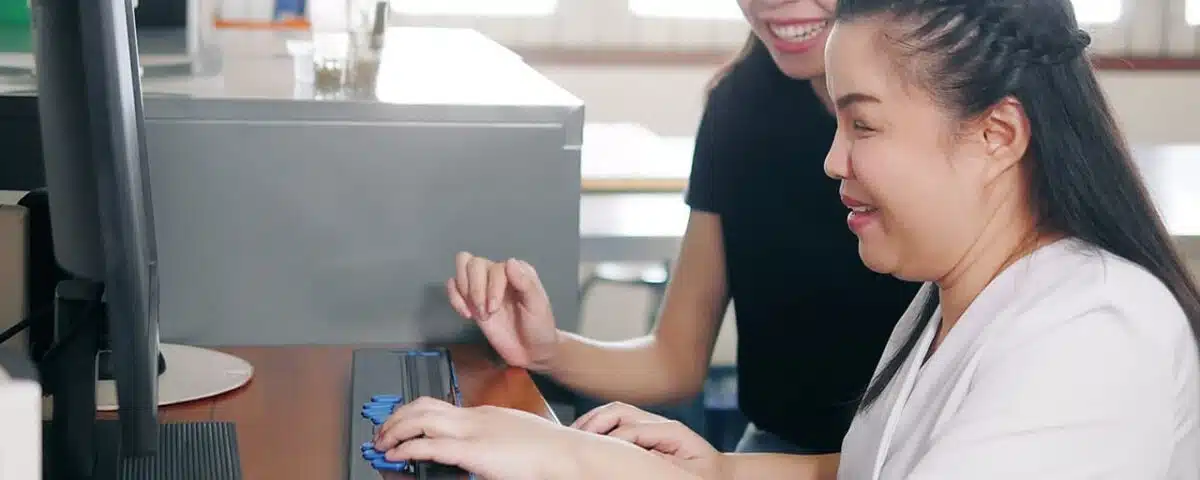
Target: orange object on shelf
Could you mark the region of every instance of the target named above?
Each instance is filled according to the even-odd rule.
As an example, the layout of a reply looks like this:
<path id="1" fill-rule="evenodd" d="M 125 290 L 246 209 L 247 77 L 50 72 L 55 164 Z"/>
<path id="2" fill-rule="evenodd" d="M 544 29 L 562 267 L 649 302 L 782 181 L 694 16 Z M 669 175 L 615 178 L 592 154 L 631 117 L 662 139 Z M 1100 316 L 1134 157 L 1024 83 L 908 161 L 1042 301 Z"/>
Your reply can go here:
<path id="1" fill-rule="evenodd" d="M 311 26 L 308 20 L 304 18 L 296 18 L 268 21 L 242 20 L 233 20 L 216 18 L 214 22 L 215 27 L 219 29 L 236 29 L 259 30 L 309 30 Z"/>

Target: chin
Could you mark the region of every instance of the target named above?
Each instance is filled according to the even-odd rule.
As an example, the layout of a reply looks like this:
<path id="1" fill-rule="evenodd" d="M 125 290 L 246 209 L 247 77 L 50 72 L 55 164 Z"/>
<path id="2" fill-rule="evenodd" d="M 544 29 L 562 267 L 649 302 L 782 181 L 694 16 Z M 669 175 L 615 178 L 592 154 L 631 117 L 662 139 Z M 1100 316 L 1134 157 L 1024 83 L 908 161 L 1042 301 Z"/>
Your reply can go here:
<path id="1" fill-rule="evenodd" d="M 882 251 L 879 247 L 874 248 L 868 247 L 861 239 L 859 242 L 859 254 L 864 266 L 876 273 L 896 276 L 897 264 L 895 260 L 895 256 Z"/>

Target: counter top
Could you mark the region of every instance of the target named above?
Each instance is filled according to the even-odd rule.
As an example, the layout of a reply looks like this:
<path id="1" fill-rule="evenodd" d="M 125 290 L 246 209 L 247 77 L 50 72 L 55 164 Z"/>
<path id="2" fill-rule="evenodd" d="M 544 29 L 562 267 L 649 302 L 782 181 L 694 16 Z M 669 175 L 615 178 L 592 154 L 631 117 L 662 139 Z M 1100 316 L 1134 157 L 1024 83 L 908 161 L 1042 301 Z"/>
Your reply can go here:
<path id="1" fill-rule="evenodd" d="M 251 31 L 219 32 L 219 45 L 254 45 L 236 55 L 228 53 L 232 48 L 221 48 L 220 73 L 213 76 L 146 77 L 142 80 L 146 98 L 167 97 L 243 100 L 286 100 L 415 105 L 556 106 L 581 107 L 582 101 L 539 73 L 511 51 L 474 30 L 453 28 L 392 27 L 386 31 L 382 48 L 374 49 L 344 33 L 304 34 Z M 315 74 L 316 82 L 296 81 L 289 43 L 302 50 L 311 45 L 313 60 L 304 62 L 321 64 L 324 68 Z M 19 94 L 33 91 L 34 86 L 29 76 L 0 76 L 0 93 Z"/>

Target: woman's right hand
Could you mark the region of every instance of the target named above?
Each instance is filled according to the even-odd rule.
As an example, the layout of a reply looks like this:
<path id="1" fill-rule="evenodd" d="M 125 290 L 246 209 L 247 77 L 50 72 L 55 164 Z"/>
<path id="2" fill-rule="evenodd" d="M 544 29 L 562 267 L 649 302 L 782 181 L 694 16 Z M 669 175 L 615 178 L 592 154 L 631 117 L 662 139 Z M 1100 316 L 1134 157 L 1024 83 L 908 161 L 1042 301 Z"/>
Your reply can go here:
<path id="1" fill-rule="evenodd" d="M 526 262 L 514 259 L 499 263 L 461 251 L 456 257 L 456 275 L 446 283 L 450 304 L 462 317 L 475 320 L 493 347 L 509 365 L 540 372 L 548 370 L 558 339 L 558 333 L 548 297 L 534 268 Z"/>

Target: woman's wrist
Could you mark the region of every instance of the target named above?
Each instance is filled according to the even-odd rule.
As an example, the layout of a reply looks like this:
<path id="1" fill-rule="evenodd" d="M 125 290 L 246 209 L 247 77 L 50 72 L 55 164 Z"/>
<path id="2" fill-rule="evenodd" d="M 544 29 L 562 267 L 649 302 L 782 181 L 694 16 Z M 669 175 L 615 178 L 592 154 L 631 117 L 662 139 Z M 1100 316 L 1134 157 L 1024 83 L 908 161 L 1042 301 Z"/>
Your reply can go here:
<path id="1" fill-rule="evenodd" d="M 576 441 L 563 443 L 563 451 L 548 462 L 547 469 L 541 477 L 546 480 L 557 480 L 561 479 L 580 480 L 623 478 L 629 480 L 708 480 L 688 471 L 667 459 L 628 442 L 614 438 L 578 431 L 572 431 L 577 434 Z"/>
<path id="2" fill-rule="evenodd" d="M 544 469 L 539 477 L 544 480 L 575 479 L 581 479 L 585 478 L 582 473 L 584 470 L 582 466 L 586 461 L 580 456 L 588 454 L 584 449 L 574 448 L 576 449 L 566 449 L 562 454 L 554 455 L 544 463 Z"/>
<path id="3" fill-rule="evenodd" d="M 716 459 L 712 478 L 706 480 L 732 480 L 736 478 L 736 464 L 738 459 L 737 455 L 726 453 L 720 453 Z"/>
<path id="4" fill-rule="evenodd" d="M 565 344 L 570 341 L 568 333 L 556 328 L 554 332 L 553 340 L 546 346 L 544 351 L 539 358 L 535 359 L 533 371 L 542 374 L 547 375 L 553 378 L 563 369 L 561 367 L 562 353 L 565 349 Z"/>

